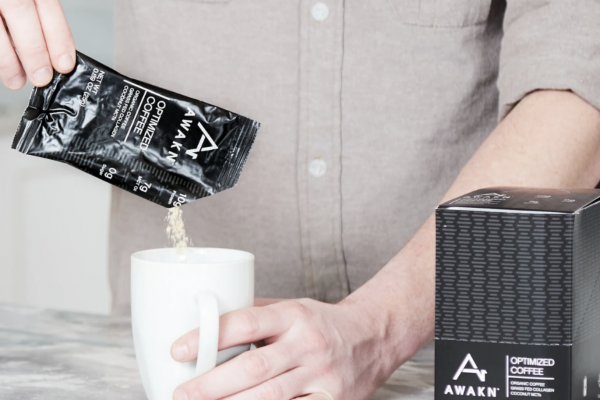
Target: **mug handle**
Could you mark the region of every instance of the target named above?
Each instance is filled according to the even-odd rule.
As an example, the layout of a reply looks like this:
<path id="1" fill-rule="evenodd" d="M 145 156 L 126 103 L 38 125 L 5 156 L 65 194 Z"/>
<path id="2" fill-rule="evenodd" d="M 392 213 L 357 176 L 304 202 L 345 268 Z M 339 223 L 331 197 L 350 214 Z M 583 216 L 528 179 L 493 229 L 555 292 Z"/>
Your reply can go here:
<path id="1" fill-rule="evenodd" d="M 199 339 L 198 354 L 196 368 L 196 376 L 200 376 L 214 368 L 216 366 L 218 349 L 219 329 L 219 310 L 217 298 L 211 291 L 202 291 L 197 294 L 197 300 L 199 312 Z"/>

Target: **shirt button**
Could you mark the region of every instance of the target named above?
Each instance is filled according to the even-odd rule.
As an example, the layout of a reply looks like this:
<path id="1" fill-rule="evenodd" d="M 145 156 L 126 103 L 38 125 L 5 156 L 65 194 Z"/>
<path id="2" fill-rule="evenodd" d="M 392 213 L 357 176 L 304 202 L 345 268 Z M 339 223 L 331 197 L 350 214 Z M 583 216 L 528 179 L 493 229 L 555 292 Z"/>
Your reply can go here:
<path id="1" fill-rule="evenodd" d="M 325 175 L 325 174 L 327 170 L 327 165 L 326 163 L 323 159 L 317 158 L 311 161 L 309 165 L 309 173 L 314 177 L 319 178 Z"/>
<path id="2" fill-rule="evenodd" d="M 327 5 L 325 3 L 321 2 L 317 2 L 312 6 L 311 10 L 311 14 L 314 19 L 319 22 L 323 22 L 324 21 L 328 18 L 329 14 L 329 9 Z"/>

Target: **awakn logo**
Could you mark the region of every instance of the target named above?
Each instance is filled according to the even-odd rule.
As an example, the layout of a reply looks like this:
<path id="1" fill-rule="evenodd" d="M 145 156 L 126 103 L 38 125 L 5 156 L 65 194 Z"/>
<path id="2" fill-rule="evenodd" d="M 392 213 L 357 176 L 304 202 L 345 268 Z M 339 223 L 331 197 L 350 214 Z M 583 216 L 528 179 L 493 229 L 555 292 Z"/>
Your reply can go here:
<path id="1" fill-rule="evenodd" d="M 476 195 L 472 197 L 478 199 L 493 200 L 500 201 L 510 199 L 510 196 L 503 194 L 492 192 L 494 193 L 487 193 Z"/>
<path id="2" fill-rule="evenodd" d="M 504 194 L 494 192 L 490 192 L 471 196 L 467 195 L 460 197 L 450 202 L 449 204 L 466 205 L 496 205 L 502 202 L 511 198 L 511 196 Z"/>
<path id="3" fill-rule="evenodd" d="M 188 117 L 195 117 L 196 113 L 189 107 L 188 107 L 180 125 L 176 135 L 174 136 L 166 157 L 166 159 L 170 161 L 173 166 L 176 162 L 183 147 L 183 140 L 186 139 L 189 134 L 192 127 L 193 119 Z M 198 146 L 194 149 L 190 149 L 185 152 L 185 154 L 195 160 L 198 156 L 198 152 L 204 152 L 219 149 L 215 141 L 209 134 L 201 122 L 198 122 L 198 126 L 202 133 Z M 205 146 L 206 140 L 209 143 Z"/>
<path id="4" fill-rule="evenodd" d="M 218 149 L 217 145 L 201 123 L 202 122 L 198 122 L 199 127 L 202 132 L 202 136 L 196 149 L 191 149 L 186 151 L 186 155 L 191 156 L 194 161 L 197 157 L 199 151 L 204 152 Z M 210 146 L 203 147 L 205 140 L 209 140 Z"/>
<path id="5" fill-rule="evenodd" d="M 444 395 L 472 396 L 477 397 L 497 397 L 497 392 L 499 388 L 480 386 L 475 387 L 473 386 L 460 385 L 456 384 L 452 385 L 448 384 L 444 391 Z M 483 369 L 479 369 L 470 353 L 466 355 L 452 379 L 456 381 L 464 374 L 475 374 L 480 382 L 485 382 L 487 371 Z"/>
<path id="6" fill-rule="evenodd" d="M 476 374 L 481 382 L 485 382 L 485 378 L 488 371 L 481 369 L 483 370 L 479 370 L 471 354 L 467 354 L 467 355 L 458 369 L 453 378 L 456 382 L 462 373 L 469 373 Z M 472 368 L 466 368 L 468 363 Z"/>

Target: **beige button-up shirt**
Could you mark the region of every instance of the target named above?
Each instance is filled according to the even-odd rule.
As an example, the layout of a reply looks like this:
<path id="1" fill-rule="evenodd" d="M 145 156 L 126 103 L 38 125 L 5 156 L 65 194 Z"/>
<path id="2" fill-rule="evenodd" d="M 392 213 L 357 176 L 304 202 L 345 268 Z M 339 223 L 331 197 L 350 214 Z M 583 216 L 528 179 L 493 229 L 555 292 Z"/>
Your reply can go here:
<path id="1" fill-rule="evenodd" d="M 573 90 L 596 106 L 600 106 L 600 3 L 588 0 L 419 0 L 119 0 L 116 10 L 117 69 L 128 75 L 240 113 L 263 123 L 237 187 L 184 206 L 184 219 L 194 245 L 237 248 L 256 254 L 256 294 L 265 297 L 310 297 L 335 303 L 372 277 L 407 242 L 425 220 L 471 155 L 514 104 L 532 90 L 548 88 Z M 110 262 L 114 312 L 129 313 L 129 256 L 137 250 L 166 246 L 165 209 L 115 188 L 112 205 Z"/>

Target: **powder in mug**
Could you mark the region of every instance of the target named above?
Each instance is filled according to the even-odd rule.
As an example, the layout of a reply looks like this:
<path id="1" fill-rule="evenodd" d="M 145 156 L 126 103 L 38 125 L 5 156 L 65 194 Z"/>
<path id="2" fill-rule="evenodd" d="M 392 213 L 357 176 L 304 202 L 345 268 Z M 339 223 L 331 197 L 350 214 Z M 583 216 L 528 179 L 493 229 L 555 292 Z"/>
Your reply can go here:
<path id="1" fill-rule="evenodd" d="M 166 219 L 167 224 L 166 233 L 171 246 L 176 248 L 178 254 L 183 255 L 188 246 L 191 246 L 191 240 L 187 237 L 183 220 L 181 207 L 174 207 L 169 209 Z"/>

